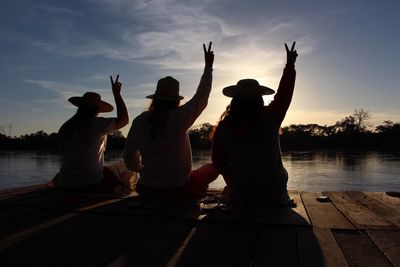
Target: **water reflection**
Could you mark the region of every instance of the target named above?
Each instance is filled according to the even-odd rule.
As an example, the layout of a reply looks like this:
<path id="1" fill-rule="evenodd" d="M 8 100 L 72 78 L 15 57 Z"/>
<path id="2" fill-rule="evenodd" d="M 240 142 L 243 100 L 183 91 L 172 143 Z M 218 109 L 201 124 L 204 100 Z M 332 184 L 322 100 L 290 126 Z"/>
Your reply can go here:
<path id="1" fill-rule="evenodd" d="M 289 173 L 289 189 L 313 191 L 331 191 L 346 190 L 369 191 L 400 191 L 400 153 L 366 152 L 302 151 L 283 152 L 283 162 Z M 34 152 L 28 151 L 8 152 L 0 151 L 0 189 L 12 188 L 47 182 L 54 177 L 60 166 L 60 157 L 56 154 L 48 152 Z M 193 150 L 193 169 L 211 161 L 211 151 Z M 121 159 L 121 151 L 112 152 L 106 151 L 105 162 L 113 162 Z M 221 188 L 225 186 L 224 180 L 220 177 L 210 185 L 214 188 Z"/>

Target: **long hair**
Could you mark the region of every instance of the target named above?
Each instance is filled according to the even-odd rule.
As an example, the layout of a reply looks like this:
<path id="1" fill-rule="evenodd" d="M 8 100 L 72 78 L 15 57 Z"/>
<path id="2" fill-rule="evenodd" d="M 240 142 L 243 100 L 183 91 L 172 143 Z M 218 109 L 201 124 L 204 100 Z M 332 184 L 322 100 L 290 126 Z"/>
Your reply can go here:
<path id="1" fill-rule="evenodd" d="M 178 107 L 180 103 L 180 100 L 172 101 L 165 101 L 153 99 L 150 104 L 148 110 L 150 113 L 148 119 L 148 123 L 149 127 L 147 128 L 150 137 L 154 140 L 163 135 L 165 131 L 168 116 L 170 112 Z"/>
<path id="2" fill-rule="evenodd" d="M 216 128 L 215 128 L 212 136 L 214 137 L 219 128 L 223 124 L 227 127 L 233 128 L 239 126 L 246 124 L 252 132 L 258 133 L 262 128 L 262 113 L 264 105 L 263 99 L 260 95 L 259 97 L 245 98 L 241 97 L 233 98 L 230 103 L 222 114 Z"/>
<path id="3" fill-rule="evenodd" d="M 98 108 L 93 106 L 82 106 L 78 108 L 76 114 L 63 124 L 59 131 L 58 136 L 59 146 L 61 147 L 75 134 L 73 133 L 78 133 L 80 137 L 85 138 L 90 138 L 88 135 L 87 129 L 93 118 L 97 116 L 98 112 Z"/>

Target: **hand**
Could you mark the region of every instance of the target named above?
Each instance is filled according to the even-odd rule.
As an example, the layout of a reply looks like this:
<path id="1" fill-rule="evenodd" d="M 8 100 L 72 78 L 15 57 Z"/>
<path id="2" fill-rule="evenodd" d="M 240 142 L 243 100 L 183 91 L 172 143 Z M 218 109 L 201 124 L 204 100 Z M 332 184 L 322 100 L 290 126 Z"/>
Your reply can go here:
<path id="1" fill-rule="evenodd" d="M 112 77 L 111 75 L 110 77 L 112 88 L 113 94 L 120 94 L 122 85 L 122 83 L 118 81 L 119 77 L 119 73 L 116 78 L 115 83 Z"/>
<path id="2" fill-rule="evenodd" d="M 203 46 L 205 61 L 205 65 L 206 67 L 210 67 L 212 68 L 214 60 L 214 55 L 213 51 L 211 51 L 212 42 L 210 42 L 208 48 L 208 50 L 206 50 L 206 47 L 204 43 Z"/>
<path id="3" fill-rule="evenodd" d="M 296 42 L 293 42 L 291 49 L 289 50 L 287 45 L 285 42 L 285 46 L 287 55 L 287 61 L 286 63 L 288 64 L 292 64 L 292 66 L 295 62 L 298 55 L 296 50 L 294 50 L 294 49 Z"/>

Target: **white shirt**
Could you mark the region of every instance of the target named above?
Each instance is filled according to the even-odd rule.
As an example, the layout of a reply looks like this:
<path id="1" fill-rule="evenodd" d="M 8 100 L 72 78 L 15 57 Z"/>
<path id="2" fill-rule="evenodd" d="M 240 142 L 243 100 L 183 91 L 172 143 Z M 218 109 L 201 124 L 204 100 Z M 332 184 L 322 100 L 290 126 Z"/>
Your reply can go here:
<path id="1" fill-rule="evenodd" d="M 212 68 L 205 68 L 197 90 L 193 98 L 183 105 L 178 107 L 170 112 L 167 118 L 165 131 L 162 140 L 154 141 L 149 135 L 147 131 L 149 111 L 147 111 L 136 117 L 132 123 L 127 139 L 123 156 L 126 165 L 129 169 L 140 172 L 140 176 L 138 183 L 148 186 L 159 187 L 173 187 L 185 185 L 190 175 L 192 164 L 192 155 L 189 137 L 187 131 L 200 115 L 207 105 L 212 81 Z"/>
<path id="2" fill-rule="evenodd" d="M 94 118 L 79 125 L 74 130 L 70 138 L 59 138 L 59 144 L 62 156 L 62 164 L 57 179 L 57 185 L 64 187 L 81 187 L 93 185 L 101 181 L 103 178 L 104 152 L 106 147 L 107 134 L 116 130 L 115 124 L 116 120 L 115 118 L 110 118 L 94 117 Z M 63 127 L 61 127 L 59 131 L 59 136 L 61 136 L 63 132 Z"/>

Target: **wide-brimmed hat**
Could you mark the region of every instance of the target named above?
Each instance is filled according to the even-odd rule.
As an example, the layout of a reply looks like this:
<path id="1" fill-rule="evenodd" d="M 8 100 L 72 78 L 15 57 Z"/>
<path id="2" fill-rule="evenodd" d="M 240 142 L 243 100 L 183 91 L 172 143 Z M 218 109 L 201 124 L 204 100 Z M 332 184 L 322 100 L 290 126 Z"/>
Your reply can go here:
<path id="1" fill-rule="evenodd" d="M 84 106 L 91 106 L 96 107 L 98 108 L 98 112 L 110 112 L 114 109 L 112 105 L 106 102 L 101 100 L 101 96 L 99 94 L 92 92 L 87 92 L 81 97 L 76 96 L 68 99 L 68 101 L 74 105 L 79 107 Z"/>
<path id="2" fill-rule="evenodd" d="M 181 100 L 185 97 L 179 95 L 179 81 L 170 76 L 168 76 L 163 78 L 158 81 L 156 90 L 154 94 L 147 96 L 146 97 L 146 98 L 158 100 L 169 101 L 174 101 Z"/>
<path id="3" fill-rule="evenodd" d="M 269 95 L 275 93 L 275 91 L 269 87 L 263 86 L 260 85 L 257 80 L 253 79 L 243 79 L 238 81 L 236 85 L 229 86 L 224 88 L 222 93 L 226 96 L 231 97 L 252 97 L 265 95 Z"/>

